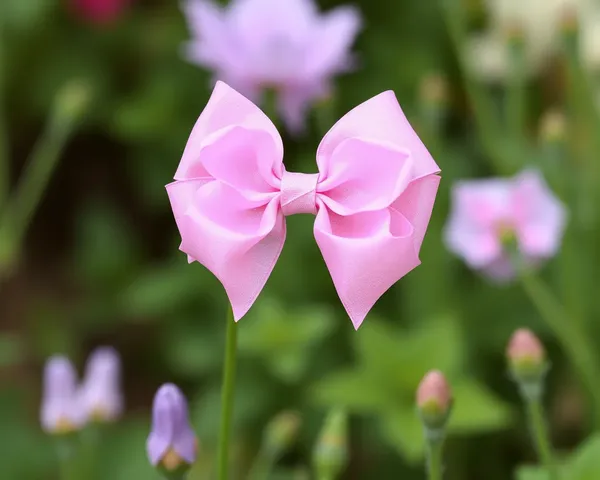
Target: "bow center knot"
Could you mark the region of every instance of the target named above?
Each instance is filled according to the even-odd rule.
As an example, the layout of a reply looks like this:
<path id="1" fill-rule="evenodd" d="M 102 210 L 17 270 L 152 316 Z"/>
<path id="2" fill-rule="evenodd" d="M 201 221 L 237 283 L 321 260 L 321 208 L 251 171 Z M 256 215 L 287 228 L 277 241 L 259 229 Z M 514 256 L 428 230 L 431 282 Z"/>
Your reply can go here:
<path id="1" fill-rule="evenodd" d="M 316 191 L 319 173 L 309 174 L 290 172 L 284 171 L 281 181 L 281 195 L 280 199 L 282 211 L 285 216 L 302 213 L 307 213 L 316 214 Z"/>

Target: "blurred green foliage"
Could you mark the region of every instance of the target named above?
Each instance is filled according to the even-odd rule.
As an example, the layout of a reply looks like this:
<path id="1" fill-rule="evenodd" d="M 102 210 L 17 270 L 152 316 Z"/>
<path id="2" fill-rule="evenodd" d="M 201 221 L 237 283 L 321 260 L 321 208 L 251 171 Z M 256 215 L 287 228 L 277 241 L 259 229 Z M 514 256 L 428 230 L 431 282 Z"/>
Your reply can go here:
<path id="1" fill-rule="evenodd" d="M 94 100 L 78 134 L 68 146 L 33 223 L 20 267 L 0 291 L 0 469 L 7 480 L 57 479 L 52 440 L 43 436 L 37 423 L 41 366 L 48 354 L 67 353 L 80 365 L 92 346 L 111 342 L 123 355 L 128 410 L 123 421 L 104 430 L 97 452 L 97 479 L 130 480 L 154 478 L 144 452 L 152 393 L 166 380 L 179 383 L 190 399 L 192 420 L 201 442 L 201 457 L 191 479 L 211 478 L 217 436 L 226 296 L 217 280 L 178 250 L 179 240 L 163 186 L 171 180 L 189 133 L 210 94 L 210 74 L 182 61 L 180 45 L 189 36 L 177 1 L 133 1 L 113 25 L 96 25 L 76 15 L 63 0 L 4 0 L 0 3 L 1 99 L 8 123 L 13 184 L 61 86 L 73 78 L 86 78 L 94 92 Z M 327 407 L 344 406 L 351 414 L 350 466 L 344 478 L 423 478 L 423 435 L 412 399 L 421 376 L 432 368 L 441 369 L 452 383 L 456 398 L 447 450 L 448 480 L 506 480 L 519 465 L 534 462 L 516 393 L 505 373 L 503 350 L 510 333 L 522 324 L 536 330 L 547 344 L 553 363 L 549 392 L 553 435 L 564 458 L 569 480 L 600 479 L 600 441 L 595 436 L 571 452 L 588 428 L 577 389 L 574 402 L 566 402 L 571 369 L 518 285 L 494 286 L 468 270 L 443 247 L 442 232 L 449 206 L 449 189 L 456 179 L 497 174 L 483 140 L 477 134 L 458 56 L 452 50 L 438 1 L 398 2 L 357 1 L 366 22 L 356 46 L 360 68 L 338 80 L 334 99 L 312 111 L 307 134 L 302 138 L 285 137 L 287 162 L 292 171 L 314 171 L 314 151 L 322 135 L 342 113 L 383 90 L 393 89 L 408 116 L 443 169 L 443 180 L 421 255 L 423 264 L 382 297 L 361 329 L 356 333 L 340 305 L 312 235 L 312 217 L 289 218 L 286 246 L 262 296 L 240 325 L 239 365 L 235 413 L 235 473 L 241 477 L 251 465 L 265 425 L 278 412 L 292 408 L 302 413 L 303 425 L 299 441 L 280 461 L 272 480 L 310 478 L 306 471 Z M 561 293 L 569 309 L 589 319 L 590 332 L 598 333 L 596 290 L 598 283 L 598 211 L 585 195 L 578 195 L 574 216 L 581 219 L 566 236 L 564 252 L 542 272 Z M 546 160 L 554 155 L 533 136 L 540 112 L 565 93 L 543 77 L 528 89 L 531 111 L 527 119 L 531 153 L 526 160 L 541 166 L 560 194 L 561 177 Z M 422 79 L 430 72 L 445 74 L 450 94 L 442 116 L 433 116 L 419 93 Z M 559 165 L 569 175 L 564 199 L 571 201 L 586 173 Z M 518 469 L 517 480 L 541 480 L 548 477 L 533 466 Z M 495 132 L 494 145 L 504 152 L 512 148 L 503 132 Z M 492 105 L 498 110 L 503 87 L 490 87 Z M 325 0 L 319 4 L 327 9 L 342 2 Z"/>

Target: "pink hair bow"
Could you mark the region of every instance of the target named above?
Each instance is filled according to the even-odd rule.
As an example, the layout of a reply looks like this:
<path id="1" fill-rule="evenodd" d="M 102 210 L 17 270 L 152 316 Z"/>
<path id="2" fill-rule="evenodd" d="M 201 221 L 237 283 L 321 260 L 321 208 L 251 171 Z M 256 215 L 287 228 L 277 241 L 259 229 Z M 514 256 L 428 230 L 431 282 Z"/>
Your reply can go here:
<path id="1" fill-rule="evenodd" d="M 322 140 L 316 155 L 319 174 L 288 173 L 283 164 L 283 144 L 275 126 L 257 106 L 224 83 L 218 82 L 207 105 L 193 128 L 173 183 L 166 186 L 182 241 L 180 249 L 187 254 L 189 262 L 198 261 L 212 272 L 222 283 L 230 300 L 236 321 L 246 314 L 263 288 L 281 252 L 286 234 L 285 217 L 297 213 L 316 214 L 314 234 L 339 296 L 354 325 L 357 329 L 378 298 L 397 281 L 420 263 L 418 255 L 431 214 L 440 179 L 438 167 L 405 118 L 393 92 L 384 92 L 356 107 L 335 124 Z"/>

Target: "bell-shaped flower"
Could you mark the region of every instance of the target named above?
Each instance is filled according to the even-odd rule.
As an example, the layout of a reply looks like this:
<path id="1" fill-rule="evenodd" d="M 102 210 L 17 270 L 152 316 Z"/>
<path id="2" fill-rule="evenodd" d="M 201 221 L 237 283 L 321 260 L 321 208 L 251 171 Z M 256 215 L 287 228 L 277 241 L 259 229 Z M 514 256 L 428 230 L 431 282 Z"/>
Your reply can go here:
<path id="1" fill-rule="evenodd" d="M 45 366 L 43 381 L 43 395 L 40 413 L 40 419 L 42 427 L 49 434 L 66 434 L 78 430 L 84 422 L 84 416 L 78 400 L 77 389 L 77 374 L 72 364 L 66 357 L 58 356 L 49 358 Z"/>
<path id="2" fill-rule="evenodd" d="M 88 420 L 102 422 L 114 421 L 121 415 L 123 408 L 123 395 L 121 387 L 121 363 L 117 351 L 110 347 L 100 347 L 93 352 L 88 359 L 83 382 L 79 393 L 83 410 Z"/>
<path id="3" fill-rule="evenodd" d="M 188 407 L 186 399 L 178 387 L 172 384 L 164 384 L 155 395 L 153 406 L 151 431 L 147 441 L 147 454 L 152 465 L 168 472 L 179 472 L 187 470 L 196 460 L 197 452 L 197 439 L 191 427 L 188 417 Z"/>

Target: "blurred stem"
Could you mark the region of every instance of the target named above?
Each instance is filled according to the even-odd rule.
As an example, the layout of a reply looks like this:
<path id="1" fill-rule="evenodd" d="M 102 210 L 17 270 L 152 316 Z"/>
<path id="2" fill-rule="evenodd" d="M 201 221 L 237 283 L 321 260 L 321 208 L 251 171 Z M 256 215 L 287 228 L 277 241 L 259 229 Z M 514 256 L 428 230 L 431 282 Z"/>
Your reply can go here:
<path id="1" fill-rule="evenodd" d="M 275 459 L 273 455 L 268 452 L 265 448 L 261 448 L 258 453 L 249 475 L 248 478 L 251 480 L 267 480 L 272 470 Z"/>
<path id="2" fill-rule="evenodd" d="M 581 63 L 579 52 L 579 33 L 577 27 L 571 31 L 565 32 L 563 41 L 566 57 L 568 85 L 568 97 L 570 110 L 571 126 L 570 135 L 579 151 L 575 152 L 583 161 L 585 168 L 580 177 L 578 190 L 580 194 L 578 209 L 579 218 L 587 228 L 597 220 L 595 215 L 598 196 L 597 185 L 600 180 L 600 137 L 600 116 L 596 108 L 595 95 L 586 71 Z M 582 145 L 589 148 L 581 150 Z"/>
<path id="3" fill-rule="evenodd" d="M 515 164 L 516 169 L 523 167 L 526 161 L 525 124 L 526 109 L 525 108 L 525 64 L 524 49 L 522 38 L 518 37 L 510 40 L 508 45 L 511 71 L 509 77 L 509 82 L 506 100 L 506 114 L 507 130 L 514 146 L 514 154 L 516 158 L 511 159 Z"/>
<path id="4" fill-rule="evenodd" d="M 562 306 L 557 300 L 555 295 L 549 291 L 545 284 L 527 268 L 521 268 L 520 273 L 521 282 L 525 291 L 540 314 L 552 331 L 557 339 L 562 345 L 566 353 L 576 370 L 582 382 L 587 389 L 591 399 L 593 411 L 594 430 L 600 430 L 600 391 L 597 387 L 597 379 L 600 378 L 595 352 L 580 324 L 571 320 Z"/>
<path id="5" fill-rule="evenodd" d="M 556 465 L 553 459 L 553 455 L 543 408 L 540 398 L 534 398 L 531 396 L 524 395 L 527 411 L 530 431 L 537 451 L 540 459 L 549 476 L 549 480 L 558 480 L 558 474 Z"/>
<path id="6" fill-rule="evenodd" d="M 8 194 L 10 183 L 10 159 L 7 128 L 5 113 L 5 95 L 6 73 L 6 64 L 4 50 L 4 46 L 6 45 L 3 18 L 0 18 L 0 215 L 3 214 L 5 201 Z"/>
<path id="7" fill-rule="evenodd" d="M 484 148 L 498 174 L 509 174 L 513 173 L 507 164 L 498 141 L 503 138 L 500 132 L 499 123 L 490 98 L 485 92 L 483 87 L 474 77 L 465 54 L 465 49 L 467 33 L 465 28 L 464 9 L 461 4 L 455 0 L 440 0 L 451 41 L 460 65 L 467 95 L 472 109 L 473 109 L 476 126 Z"/>
<path id="8" fill-rule="evenodd" d="M 237 339 L 237 325 L 233 317 L 233 312 L 230 304 L 228 307 L 226 321 L 226 338 L 221 403 L 221 419 L 218 452 L 218 480 L 228 480 L 229 452 L 232 418 L 234 402 L 236 367 Z"/>
<path id="9" fill-rule="evenodd" d="M 91 480 L 96 478 L 96 453 L 99 447 L 101 439 L 101 426 L 93 422 L 88 424 L 82 432 L 82 440 L 84 467 L 84 472 L 86 480 Z"/>
<path id="10" fill-rule="evenodd" d="M 428 476 L 428 480 L 442 480 L 442 468 L 443 446 L 443 439 L 439 438 L 432 438 L 428 440 L 428 453 L 427 462 Z"/>
<path id="11" fill-rule="evenodd" d="M 73 438 L 58 438 L 57 441 L 56 448 L 59 470 L 59 480 L 80 480 L 79 472 L 79 466 L 77 461 L 76 451 Z"/>
<path id="12" fill-rule="evenodd" d="M 66 143 L 87 103 L 89 93 L 84 84 L 73 83 L 66 86 L 63 91 L 58 93 L 55 105 L 42 134 L 36 143 L 13 195 L 8 200 L 6 208 L 0 217 L 0 278 L 9 273 L 18 260 L 24 235 L 41 200 Z"/>

